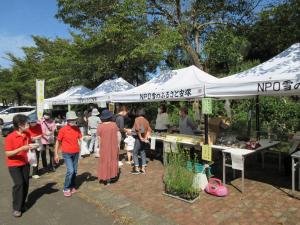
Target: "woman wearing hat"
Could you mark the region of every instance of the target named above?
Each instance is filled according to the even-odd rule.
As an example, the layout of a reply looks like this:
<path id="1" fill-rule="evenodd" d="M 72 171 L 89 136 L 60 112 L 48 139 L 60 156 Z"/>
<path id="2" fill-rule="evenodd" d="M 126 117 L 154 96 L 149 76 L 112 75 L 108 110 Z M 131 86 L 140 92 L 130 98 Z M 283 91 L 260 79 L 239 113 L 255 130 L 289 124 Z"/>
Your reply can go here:
<path id="1" fill-rule="evenodd" d="M 98 141 L 96 135 L 97 127 L 101 122 L 100 118 L 99 117 L 99 112 L 97 108 L 94 108 L 92 111 L 91 115 L 88 119 L 88 127 L 89 133 L 91 136 L 91 140 L 89 145 L 89 149 L 90 153 L 93 153 L 93 151 L 96 158 L 99 157 L 99 146 Z"/>
<path id="2" fill-rule="evenodd" d="M 113 113 L 106 109 L 102 111 L 101 116 L 102 123 L 98 125 L 97 131 L 97 135 L 99 139 L 100 146 L 101 152 L 101 156 L 99 160 L 98 169 L 98 180 L 104 182 L 104 184 L 110 184 L 111 179 L 117 177 L 119 169 L 118 167 L 119 155 L 119 150 L 118 133 L 119 129 L 116 124 L 113 120 Z"/>
<path id="3" fill-rule="evenodd" d="M 81 141 L 82 135 L 80 130 L 77 126 L 77 117 L 75 111 L 69 111 L 66 116 L 67 124 L 66 126 L 60 129 L 58 135 L 55 147 L 55 151 L 54 155 L 56 163 L 60 162 L 59 161 L 58 150 L 61 149 L 63 158 L 67 168 L 65 179 L 63 193 L 64 191 L 64 196 L 69 197 L 76 192 L 75 181 L 77 173 L 78 162 L 80 149 L 79 144 L 80 139 Z"/>

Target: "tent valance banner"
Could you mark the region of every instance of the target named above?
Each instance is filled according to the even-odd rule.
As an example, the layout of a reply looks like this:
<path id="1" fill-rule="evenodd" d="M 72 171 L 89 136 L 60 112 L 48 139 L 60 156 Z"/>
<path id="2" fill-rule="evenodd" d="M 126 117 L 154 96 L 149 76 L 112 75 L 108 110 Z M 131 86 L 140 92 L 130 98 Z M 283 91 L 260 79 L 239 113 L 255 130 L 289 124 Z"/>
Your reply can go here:
<path id="1" fill-rule="evenodd" d="M 292 45 L 292 46 L 273 58 L 257 66 L 243 72 L 220 79 L 214 84 L 210 84 L 206 85 L 206 96 L 224 98 L 241 98 L 246 96 L 269 95 L 300 95 L 300 43 Z"/>
<path id="2" fill-rule="evenodd" d="M 191 66 L 177 70 L 163 71 L 160 75 L 141 85 L 130 90 L 112 94 L 112 102 L 138 102 L 165 101 L 163 100 L 172 101 L 176 101 L 196 98 L 203 97 L 205 93 L 204 85 L 208 83 L 212 83 L 217 82 L 218 78 L 212 76 L 201 70 L 195 66 Z"/>

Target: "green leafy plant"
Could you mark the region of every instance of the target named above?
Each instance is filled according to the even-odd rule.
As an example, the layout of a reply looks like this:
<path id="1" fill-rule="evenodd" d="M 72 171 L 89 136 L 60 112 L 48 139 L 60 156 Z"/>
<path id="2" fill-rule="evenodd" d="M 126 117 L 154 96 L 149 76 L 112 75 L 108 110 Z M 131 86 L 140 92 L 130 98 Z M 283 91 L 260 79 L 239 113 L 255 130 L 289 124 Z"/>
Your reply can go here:
<path id="1" fill-rule="evenodd" d="M 169 194 L 175 195 L 185 199 L 190 200 L 194 199 L 199 196 L 199 190 L 195 189 L 193 186 L 194 173 L 186 168 L 186 163 L 188 159 L 187 155 L 183 150 L 179 150 L 178 153 L 173 153 L 169 154 L 169 162 L 167 166 L 166 166 L 164 178 L 165 188 L 165 192 Z"/>

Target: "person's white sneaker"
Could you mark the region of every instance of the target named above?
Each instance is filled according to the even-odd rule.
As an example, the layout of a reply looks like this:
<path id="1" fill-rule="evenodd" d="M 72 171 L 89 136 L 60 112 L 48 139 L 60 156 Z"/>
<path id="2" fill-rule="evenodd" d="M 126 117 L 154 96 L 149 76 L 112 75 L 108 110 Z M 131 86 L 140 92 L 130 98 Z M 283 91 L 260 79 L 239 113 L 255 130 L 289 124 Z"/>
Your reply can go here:
<path id="1" fill-rule="evenodd" d="M 38 175 L 33 175 L 32 178 L 35 179 L 39 179 L 41 177 Z"/>

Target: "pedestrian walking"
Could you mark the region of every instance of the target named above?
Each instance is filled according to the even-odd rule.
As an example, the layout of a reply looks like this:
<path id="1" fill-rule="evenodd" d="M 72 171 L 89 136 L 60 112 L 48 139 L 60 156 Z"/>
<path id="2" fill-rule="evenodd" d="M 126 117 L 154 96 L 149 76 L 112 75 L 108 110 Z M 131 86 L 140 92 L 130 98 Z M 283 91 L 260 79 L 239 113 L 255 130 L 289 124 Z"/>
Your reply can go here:
<path id="1" fill-rule="evenodd" d="M 97 131 L 97 135 L 99 140 L 101 152 L 101 156 L 99 160 L 98 169 L 98 180 L 104 182 L 104 184 L 110 184 L 112 178 L 116 178 L 118 176 L 119 168 L 118 169 L 119 153 L 118 130 L 119 130 L 115 122 L 113 122 L 113 113 L 106 109 L 101 112 L 101 119 L 102 123 L 98 125 Z"/>
<path id="2" fill-rule="evenodd" d="M 8 167 L 9 172 L 14 184 L 12 189 L 13 207 L 13 216 L 18 217 L 22 216 L 22 212 L 26 210 L 25 206 L 25 202 L 27 197 L 29 186 L 29 177 L 30 167 L 28 162 L 27 153 L 30 148 L 31 139 L 30 134 L 26 131 L 29 127 L 28 122 L 28 116 L 18 114 L 13 117 L 13 121 L 14 131 L 7 136 L 5 140 L 6 163 Z"/>
<path id="3" fill-rule="evenodd" d="M 54 133 L 56 129 L 56 125 L 55 121 L 51 119 L 50 114 L 49 112 L 44 112 L 43 117 L 41 121 L 41 125 L 43 134 L 41 140 L 43 145 L 43 149 L 41 153 L 43 167 L 45 171 L 53 172 L 55 171 L 54 162 L 54 137 Z M 49 154 L 49 165 L 47 162 L 47 151 Z"/>
<path id="4" fill-rule="evenodd" d="M 76 192 L 76 182 L 75 184 L 76 179 L 78 163 L 80 149 L 79 142 L 82 137 L 80 130 L 77 126 L 77 121 L 78 117 L 74 111 L 69 111 L 66 116 L 67 124 L 66 126 L 60 129 L 57 137 L 57 141 L 56 141 L 54 154 L 55 162 L 58 163 L 59 161 L 58 150 L 61 149 L 63 158 L 67 168 L 67 172 L 66 172 L 63 192 L 65 197 L 69 197 Z"/>
<path id="5" fill-rule="evenodd" d="M 89 133 L 91 136 L 91 140 L 89 145 L 89 149 L 90 153 L 94 153 L 94 155 L 97 159 L 100 155 L 99 154 L 99 148 L 100 148 L 96 134 L 98 125 L 99 123 L 100 125 L 101 121 L 99 117 L 99 113 L 98 109 L 94 108 L 92 111 L 91 115 L 88 119 L 88 127 Z"/>

